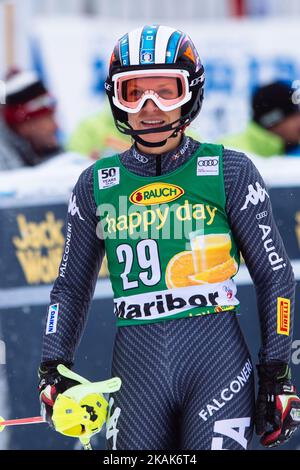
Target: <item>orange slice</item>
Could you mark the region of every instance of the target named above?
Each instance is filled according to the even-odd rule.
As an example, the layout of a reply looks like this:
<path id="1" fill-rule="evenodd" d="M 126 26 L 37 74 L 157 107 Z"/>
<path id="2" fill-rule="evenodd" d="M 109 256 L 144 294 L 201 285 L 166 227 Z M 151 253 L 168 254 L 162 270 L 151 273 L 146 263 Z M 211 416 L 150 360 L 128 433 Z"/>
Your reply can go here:
<path id="1" fill-rule="evenodd" d="M 169 262 L 166 269 L 165 279 L 168 288 L 174 288 L 200 284 L 196 281 L 191 278 L 195 272 L 192 253 L 191 251 L 184 251 L 175 255 Z"/>
<path id="2" fill-rule="evenodd" d="M 232 257 L 229 260 L 210 269 L 190 276 L 190 280 L 194 283 L 202 284 L 205 283 L 215 283 L 222 282 L 231 278 L 237 271 L 238 266 L 236 262 Z"/>

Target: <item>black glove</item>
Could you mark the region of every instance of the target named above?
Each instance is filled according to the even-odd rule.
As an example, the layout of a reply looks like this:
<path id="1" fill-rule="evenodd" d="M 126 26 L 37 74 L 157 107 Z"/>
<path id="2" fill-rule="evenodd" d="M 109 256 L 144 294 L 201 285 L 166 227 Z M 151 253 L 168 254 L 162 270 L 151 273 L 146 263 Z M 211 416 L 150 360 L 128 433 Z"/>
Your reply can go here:
<path id="1" fill-rule="evenodd" d="M 279 445 L 286 442 L 296 430 L 300 424 L 300 400 L 296 394 L 296 390 L 291 381 L 291 373 L 288 365 L 281 362 L 275 362 L 257 366 L 259 381 L 259 387 L 256 405 L 255 422 L 256 433 L 262 436 L 260 440 L 261 444 L 266 447 L 271 447 Z"/>
<path id="2" fill-rule="evenodd" d="M 54 427 L 52 420 L 53 406 L 57 396 L 69 388 L 79 384 L 80 383 L 76 381 L 63 376 L 57 371 L 57 365 L 62 364 L 70 369 L 73 364 L 60 360 L 55 360 L 57 361 L 42 362 L 39 368 L 38 374 L 40 379 L 38 387 L 40 395 L 41 410 L 41 414 L 47 421 L 51 427 Z"/>

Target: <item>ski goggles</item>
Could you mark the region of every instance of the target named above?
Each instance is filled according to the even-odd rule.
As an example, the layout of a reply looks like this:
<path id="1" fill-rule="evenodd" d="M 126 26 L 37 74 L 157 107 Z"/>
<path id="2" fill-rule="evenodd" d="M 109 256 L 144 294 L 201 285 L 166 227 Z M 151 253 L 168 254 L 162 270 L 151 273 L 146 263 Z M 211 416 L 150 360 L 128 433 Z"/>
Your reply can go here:
<path id="1" fill-rule="evenodd" d="M 191 99 L 192 95 L 189 85 L 189 72 L 185 70 L 159 69 L 147 70 L 149 71 L 141 70 L 115 74 L 112 78 L 114 89 L 113 103 L 120 109 L 128 113 L 136 113 L 140 111 L 147 100 L 150 99 L 163 111 L 171 111 L 185 104 Z"/>

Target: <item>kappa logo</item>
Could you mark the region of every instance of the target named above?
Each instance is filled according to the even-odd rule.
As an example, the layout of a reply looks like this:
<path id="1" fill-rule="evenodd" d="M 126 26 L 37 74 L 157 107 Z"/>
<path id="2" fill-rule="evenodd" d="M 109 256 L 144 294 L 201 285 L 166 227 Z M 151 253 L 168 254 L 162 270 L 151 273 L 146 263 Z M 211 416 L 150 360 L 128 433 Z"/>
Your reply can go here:
<path id="1" fill-rule="evenodd" d="M 75 196 L 72 192 L 71 195 L 69 202 L 68 211 L 72 216 L 75 216 L 77 214 L 80 220 L 84 221 L 84 218 L 81 216 L 79 208 L 77 205 L 76 200 L 76 194 Z"/>
<path id="2" fill-rule="evenodd" d="M 247 194 L 245 203 L 241 209 L 241 211 L 243 211 L 247 209 L 249 204 L 250 203 L 255 206 L 260 202 L 264 202 L 266 197 L 270 198 L 265 188 L 262 188 L 260 184 L 256 181 L 256 190 L 253 185 L 249 185 L 248 188 L 248 196 Z"/>

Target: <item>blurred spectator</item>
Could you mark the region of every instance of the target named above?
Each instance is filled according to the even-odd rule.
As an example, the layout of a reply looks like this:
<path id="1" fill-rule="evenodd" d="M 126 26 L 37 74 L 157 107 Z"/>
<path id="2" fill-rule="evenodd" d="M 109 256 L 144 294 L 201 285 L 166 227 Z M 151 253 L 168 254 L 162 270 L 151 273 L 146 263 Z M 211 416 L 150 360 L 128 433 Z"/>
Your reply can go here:
<path id="1" fill-rule="evenodd" d="M 11 170 L 19 167 L 28 166 L 34 166 L 41 163 L 47 159 L 61 151 L 57 137 L 57 133 L 58 127 L 54 116 L 55 110 L 55 102 L 43 84 L 38 78 L 34 72 L 22 72 L 16 71 L 9 75 L 6 81 L 6 103 L 1 106 L 0 133 L 0 170 Z"/>
<path id="2" fill-rule="evenodd" d="M 130 136 L 125 135 L 119 132 L 116 127 L 110 110 L 106 105 L 104 110 L 82 121 L 71 136 L 68 145 L 68 149 L 71 151 L 77 152 L 90 157 L 95 160 L 104 156 L 111 155 L 117 152 L 123 152 L 131 146 L 131 140 Z"/>
<path id="3" fill-rule="evenodd" d="M 252 119 L 243 133 L 225 137 L 219 140 L 226 147 L 233 148 L 255 154 L 259 156 L 267 157 L 279 155 L 300 156 L 300 107 L 293 99 L 293 94 L 295 91 L 292 87 L 282 82 L 276 82 L 269 85 L 258 88 L 253 95 L 252 100 Z"/>

